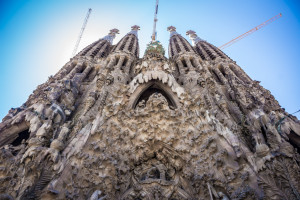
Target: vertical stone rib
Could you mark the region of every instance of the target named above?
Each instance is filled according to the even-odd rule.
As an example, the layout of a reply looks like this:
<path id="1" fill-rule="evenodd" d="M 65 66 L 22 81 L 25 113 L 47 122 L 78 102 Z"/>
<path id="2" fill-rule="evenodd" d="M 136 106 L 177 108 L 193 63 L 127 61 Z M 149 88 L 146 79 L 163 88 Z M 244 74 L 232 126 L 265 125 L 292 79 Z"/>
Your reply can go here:
<path id="1" fill-rule="evenodd" d="M 117 64 L 117 68 L 121 69 L 122 66 L 125 59 L 125 56 L 121 56 L 118 63 Z"/>
<path id="2" fill-rule="evenodd" d="M 177 42 L 180 48 L 180 52 L 186 51 L 185 50 L 185 49 L 180 39 L 177 37 Z M 176 36 L 175 35 L 175 37 L 176 37 Z"/>
<path id="3" fill-rule="evenodd" d="M 174 54 L 175 55 L 177 55 L 179 53 L 176 48 L 175 46 L 175 42 L 173 40 L 171 43 Z"/>
<path id="4" fill-rule="evenodd" d="M 123 43 L 126 38 L 125 36 L 117 45 L 114 51 L 116 51 L 120 50 L 120 46 L 121 47 Z"/>
<path id="5" fill-rule="evenodd" d="M 92 68 L 92 66 L 90 65 L 87 67 L 86 68 L 83 72 L 82 75 L 81 79 L 82 77 L 82 81 L 85 77 L 86 79 L 86 77 L 91 70 Z"/>
<path id="6" fill-rule="evenodd" d="M 194 68 L 189 58 L 188 57 L 184 57 L 184 59 L 187 65 L 189 70 L 194 70 Z"/>
<path id="7" fill-rule="evenodd" d="M 130 44 L 133 39 L 134 36 L 129 36 L 129 38 L 126 42 L 124 49 L 124 50 L 128 50 L 126 51 L 130 52 L 129 47 Z"/>
<path id="8" fill-rule="evenodd" d="M 129 74 L 131 70 L 131 66 L 133 62 L 133 60 L 131 57 L 130 60 L 129 58 L 125 67 L 126 74 L 127 72 Z"/>
<path id="9" fill-rule="evenodd" d="M 68 79 L 72 79 L 77 72 L 81 70 L 79 69 L 82 69 L 83 65 L 82 63 L 78 64 L 73 68 L 73 70 L 65 77 Z"/>
<path id="10" fill-rule="evenodd" d="M 136 55 L 135 52 L 139 52 L 136 50 L 138 49 L 136 49 L 138 45 L 138 44 L 137 40 L 136 40 L 133 45 L 132 49 L 132 53 L 135 54 L 136 57 L 138 57 L 138 53 Z"/>
<path id="11" fill-rule="evenodd" d="M 177 63 L 179 69 L 179 73 L 182 74 L 186 73 L 185 72 L 183 64 L 181 60 L 179 60 L 175 63 Z"/>
<path id="12" fill-rule="evenodd" d="M 223 75 L 218 68 L 213 68 L 213 70 L 221 81 L 223 85 L 224 84 L 227 84 L 227 80 L 226 79 Z"/>
<path id="13" fill-rule="evenodd" d="M 194 62 L 196 66 L 194 66 L 200 70 L 202 69 L 202 66 L 197 58 L 193 58 Z"/>
<path id="14" fill-rule="evenodd" d="M 109 62 L 107 66 L 108 70 L 109 69 L 115 65 L 116 63 L 116 58 L 114 55 Z"/>
<path id="15" fill-rule="evenodd" d="M 190 52 L 194 52 L 194 51 L 189 42 L 183 38 L 182 41 L 185 43 L 187 47 L 190 51 Z"/>

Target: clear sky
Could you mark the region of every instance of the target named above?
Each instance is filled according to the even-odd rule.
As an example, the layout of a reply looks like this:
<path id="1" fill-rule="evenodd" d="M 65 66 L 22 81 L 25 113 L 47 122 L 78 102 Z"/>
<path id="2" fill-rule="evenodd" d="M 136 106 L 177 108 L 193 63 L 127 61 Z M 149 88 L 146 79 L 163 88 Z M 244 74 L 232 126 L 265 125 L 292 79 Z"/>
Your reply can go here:
<path id="1" fill-rule="evenodd" d="M 79 51 L 92 42 L 106 35 L 111 28 L 118 28 L 121 34 L 114 40 L 115 44 L 129 31 L 132 25 L 138 25 L 142 28 L 139 33 L 139 39 L 141 50 L 140 54 L 142 57 L 146 45 L 150 40 L 152 31 L 155 0 L 22 0 L 0 0 L 0 56 L 1 62 L 0 67 L 1 71 L 0 76 L 0 118 L 3 118 L 11 107 L 20 107 L 36 87 L 47 80 L 48 76 L 53 75 L 69 60 L 88 8 L 92 8 L 93 10 L 79 47 Z M 300 55 L 300 1 L 296 0 L 186 0 L 160 0 L 158 16 L 158 38 L 167 50 L 168 46 L 169 34 L 166 30 L 169 25 L 177 26 L 177 32 L 187 38 L 185 32 L 191 29 L 197 32 L 200 37 L 217 46 L 221 45 L 240 35 L 281 12 L 283 17 L 227 48 L 223 51 L 240 65 L 252 79 L 261 81 L 261 85 L 270 91 L 284 108 L 290 113 L 300 109 L 300 68 L 298 59 Z M 295 116 L 300 117 L 299 113 Z"/>

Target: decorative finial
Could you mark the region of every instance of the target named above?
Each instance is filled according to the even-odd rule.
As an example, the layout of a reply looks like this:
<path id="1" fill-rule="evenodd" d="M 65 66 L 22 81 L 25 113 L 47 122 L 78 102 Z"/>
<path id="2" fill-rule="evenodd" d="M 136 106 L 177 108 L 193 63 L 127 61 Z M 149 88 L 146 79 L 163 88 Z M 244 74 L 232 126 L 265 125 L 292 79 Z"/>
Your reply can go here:
<path id="1" fill-rule="evenodd" d="M 172 32 L 176 32 L 176 27 L 172 26 L 168 26 L 170 27 L 167 27 L 167 31 Z"/>
<path id="2" fill-rule="evenodd" d="M 131 31 L 127 34 L 133 34 L 137 36 L 135 37 L 138 37 L 137 32 L 138 34 L 138 30 L 140 30 L 140 26 L 136 25 L 135 25 L 131 27 Z"/>
<path id="3" fill-rule="evenodd" d="M 111 29 L 108 35 L 101 39 L 109 41 L 112 45 L 113 41 L 113 40 L 116 36 L 116 34 L 119 34 L 119 30 L 115 28 L 116 29 Z"/>
<path id="4" fill-rule="evenodd" d="M 199 37 L 197 35 L 195 31 L 190 30 L 186 32 L 186 35 L 188 35 L 192 41 L 193 45 L 196 45 L 198 42 L 203 41 L 205 40 L 203 40 Z"/>
<path id="5" fill-rule="evenodd" d="M 109 33 L 110 34 L 114 35 L 119 34 L 119 30 L 115 28 L 113 29 L 111 29 Z"/>
<path id="6" fill-rule="evenodd" d="M 176 31 L 176 28 L 173 26 L 169 26 L 168 28 L 167 26 L 167 31 L 171 32 L 170 33 L 170 37 L 171 37 L 178 34 Z"/>
<path id="7" fill-rule="evenodd" d="M 136 31 L 140 30 L 140 26 L 136 25 L 135 25 L 131 27 L 131 30 L 138 30 Z"/>

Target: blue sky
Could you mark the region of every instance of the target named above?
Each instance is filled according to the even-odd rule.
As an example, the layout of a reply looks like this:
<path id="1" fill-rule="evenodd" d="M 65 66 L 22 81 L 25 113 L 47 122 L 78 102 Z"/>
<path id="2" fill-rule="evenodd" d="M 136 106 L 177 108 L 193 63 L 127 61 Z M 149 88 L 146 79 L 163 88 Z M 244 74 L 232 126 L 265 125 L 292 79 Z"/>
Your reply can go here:
<path id="1" fill-rule="evenodd" d="M 143 55 L 146 45 L 150 40 L 153 18 L 155 0 L 87 0 L 83 1 L 75 0 L 53 0 L 49 1 L 33 0 L 1 0 L 0 7 L 0 57 L 1 61 L 0 86 L 1 95 L 0 102 L 0 118 L 3 118 L 11 107 L 20 107 L 36 87 L 47 80 L 48 76 L 53 75 L 69 60 L 88 8 L 93 9 L 78 50 L 83 48 L 94 41 L 106 35 L 111 28 L 118 28 L 121 34 L 114 40 L 115 44 L 129 31 L 131 26 L 136 24 L 140 26 L 139 39 L 141 50 L 140 55 Z M 171 25 L 177 27 L 177 32 L 186 37 L 185 32 L 191 29 L 197 32 L 200 37 L 217 46 L 221 45 L 240 35 L 263 22 L 282 12 L 283 17 L 260 30 L 225 49 L 224 52 L 237 62 L 252 79 L 261 81 L 261 85 L 270 91 L 284 108 L 290 113 L 300 109 L 300 71 L 298 59 L 300 55 L 300 3 L 295 0 L 225 0 L 160 0 L 157 30 L 159 39 L 167 50 L 168 46 L 169 34 L 165 29 Z M 300 117 L 299 113 L 295 116 Z"/>

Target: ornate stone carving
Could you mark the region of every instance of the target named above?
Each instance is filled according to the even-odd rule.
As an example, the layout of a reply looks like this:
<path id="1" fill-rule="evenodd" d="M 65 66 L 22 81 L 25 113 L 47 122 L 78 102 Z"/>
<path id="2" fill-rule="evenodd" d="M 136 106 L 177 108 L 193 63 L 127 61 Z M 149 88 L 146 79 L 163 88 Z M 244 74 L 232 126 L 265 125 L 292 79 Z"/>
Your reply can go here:
<path id="1" fill-rule="evenodd" d="M 240 67 L 216 47 L 201 39 L 192 31 L 187 32 L 195 42 L 194 48 L 177 32 L 175 27 L 168 27 L 171 33 L 169 53 L 169 59 L 165 58 L 163 46 L 157 41 L 150 43 L 143 58 L 139 58 L 137 32 L 139 27 L 135 26 L 117 45 L 111 46 L 111 42 L 119 30 L 112 30 L 108 36 L 90 45 L 72 59 L 55 75 L 36 89 L 23 106 L 15 109 L 11 109 L 0 125 L 0 198 L 13 199 L 89 199 L 93 200 L 116 199 L 188 199 L 300 199 L 299 166 L 300 123 L 297 118 L 285 112 L 271 94 L 256 81 L 252 81 Z M 92 69 L 93 78 L 83 81 Z"/>

